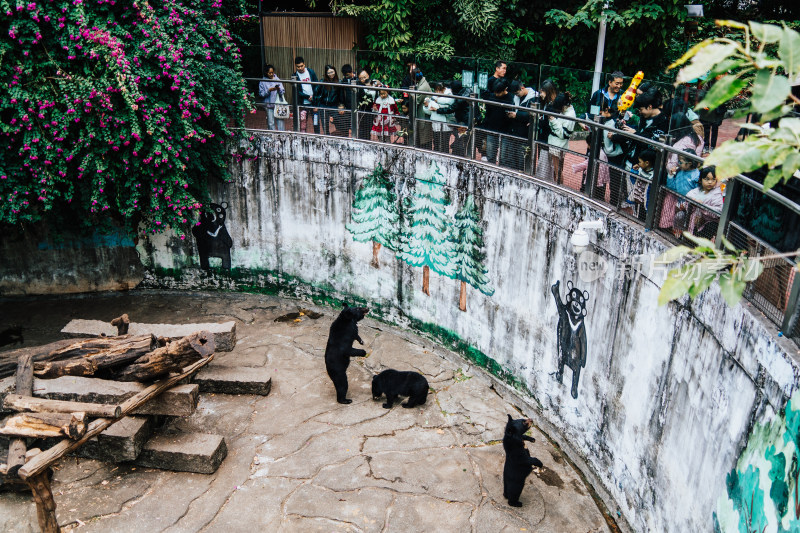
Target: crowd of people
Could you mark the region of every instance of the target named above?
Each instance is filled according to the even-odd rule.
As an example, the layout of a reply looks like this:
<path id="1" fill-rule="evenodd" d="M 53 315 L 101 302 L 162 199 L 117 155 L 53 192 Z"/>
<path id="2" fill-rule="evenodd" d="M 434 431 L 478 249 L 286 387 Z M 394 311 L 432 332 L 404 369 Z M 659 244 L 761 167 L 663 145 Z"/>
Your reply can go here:
<path id="1" fill-rule="evenodd" d="M 571 119 L 577 118 L 572 93 L 560 89 L 555 79 L 546 79 L 536 88 L 526 86 L 520 79 L 508 79 L 508 63 L 498 60 L 479 97 L 485 102 L 483 115 L 474 117 L 476 128 L 470 128 L 470 102 L 462 97 L 472 96 L 472 86 L 463 87 L 460 81 L 430 83 L 416 63 L 408 60 L 400 87 L 390 89 L 371 77 L 368 69 L 342 65 L 341 77 L 333 65 L 324 65 L 322 79 L 298 56 L 291 76 L 301 82 L 297 89 L 300 130 L 307 131 L 309 116 L 315 133 L 350 136 L 353 127 L 358 138 L 389 142 L 409 142 L 414 127 L 417 147 L 473 158 L 521 171 L 531 167 L 538 177 L 563 185 L 565 153 L 569 151 L 570 138 L 577 129 L 588 129 Z M 580 118 L 596 120 L 610 130 L 593 130 L 603 136 L 598 155 L 599 161 L 593 196 L 643 219 L 649 207 L 649 186 L 657 166 L 656 153 L 647 141 L 664 142 L 668 133 L 676 149 L 700 157 L 714 147 L 724 109 L 694 111 L 689 104 L 702 99 L 702 93 L 692 93 L 692 98 L 666 97 L 653 83 L 641 82 L 634 96 L 623 97 L 624 73 L 616 71 L 607 76 L 606 85 L 592 94 L 588 104 L 589 112 Z M 665 162 L 667 191 L 660 197 L 658 226 L 677 235 L 706 225 L 710 216 L 698 204 L 719 211 L 723 195 L 718 183 L 708 190 L 714 167 L 699 169 L 694 160 L 671 153 Z M 275 117 L 274 108 L 286 92 L 272 65 L 265 65 L 266 76 L 259 85 L 259 94 L 266 106 L 269 129 L 284 129 L 283 121 Z M 416 107 L 411 111 L 412 100 L 404 88 L 432 94 L 416 98 Z M 540 115 L 537 121 L 529 110 L 534 106 L 549 113 Z M 572 167 L 574 173 L 585 172 L 588 161 Z M 634 98 L 628 110 L 619 105 L 624 98 Z M 350 110 L 360 111 L 353 122 Z M 318 80 L 332 85 L 311 85 Z M 471 145 L 477 153 L 468 153 Z"/>

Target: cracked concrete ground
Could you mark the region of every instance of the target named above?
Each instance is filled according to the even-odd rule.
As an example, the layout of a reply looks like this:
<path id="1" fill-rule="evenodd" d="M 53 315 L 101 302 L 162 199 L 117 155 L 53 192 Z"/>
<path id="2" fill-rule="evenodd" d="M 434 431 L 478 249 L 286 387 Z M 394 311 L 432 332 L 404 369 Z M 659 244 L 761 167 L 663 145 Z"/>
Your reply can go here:
<path id="1" fill-rule="evenodd" d="M 546 465 L 529 477 L 521 497 L 523 508 L 511 508 L 502 495 L 502 436 L 507 414 L 522 416 L 511 403 L 496 393 L 490 378 L 458 356 L 422 338 L 367 318 L 359 330 L 369 356 L 353 360 L 348 371 L 350 405 L 338 405 L 322 359 L 329 327 L 338 311 L 269 296 L 220 293 L 134 292 L 82 297 L 8 299 L 0 301 L 0 328 L 22 323 L 27 346 L 59 340 L 59 330 L 72 318 L 109 320 L 127 311 L 133 321 L 179 323 L 236 320 L 238 343 L 233 352 L 218 353 L 212 365 L 266 367 L 272 371 L 273 383 L 270 396 L 201 394 L 199 407 L 192 416 L 167 420 L 165 430 L 217 433 L 226 437 L 229 453 L 215 475 L 174 472 L 68 457 L 59 463 L 52 483 L 61 527 L 100 532 L 183 531 L 424 532 L 487 532 L 516 531 L 594 533 L 612 531 L 582 478 L 560 452 L 534 426 L 528 449 Z M 406 409 L 396 404 L 390 411 L 371 399 L 371 376 L 387 368 L 418 371 L 426 376 L 433 390 L 424 406 Z M 10 532 L 38 531 L 34 504 L 29 494 L 0 493 L 0 530 Z M 303 316 L 299 322 L 275 322 L 275 317 L 306 307 L 325 314 L 316 320 Z"/>

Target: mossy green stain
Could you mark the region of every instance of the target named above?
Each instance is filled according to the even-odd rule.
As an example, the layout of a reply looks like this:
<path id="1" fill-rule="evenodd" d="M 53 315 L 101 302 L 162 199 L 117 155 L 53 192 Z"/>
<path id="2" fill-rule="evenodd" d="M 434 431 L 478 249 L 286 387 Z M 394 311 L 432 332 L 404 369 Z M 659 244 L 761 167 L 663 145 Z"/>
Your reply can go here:
<path id="1" fill-rule="evenodd" d="M 310 282 L 298 277 L 272 270 L 232 268 L 228 271 L 216 267 L 206 272 L 199 284 L 203 289 L 262 294 L 283 297 L 303 297 L 319 305 L 340 309 L 344 304 L 369 307 L 370 316 L 388 324 L 394 324 L 389 318 L 398 312 L 409 321 L 409 329 L 426 336 L 461 355 L 471 362 L 517 390 L 533 398 L 533 394 L 527 384 L 491 357 L 462 339 L 453 331 L 436 324 L 423 321 L 407 315 L 401 310 L 393 306 L 383 305 L 356 295 L 342 293 L 328 283 Z M 155 277 L 154 286 L 158 288 L 169 288 L 169 279 L 181 282 L 190 282 L 194 276 L 190 272 L 177 268 L 167 268 L 157 267 L 150 270 Z M 225 282 L 226 287 L 220 288 L 213 281 Z M 206 281 L 212 282 L 206 286 Z"/>

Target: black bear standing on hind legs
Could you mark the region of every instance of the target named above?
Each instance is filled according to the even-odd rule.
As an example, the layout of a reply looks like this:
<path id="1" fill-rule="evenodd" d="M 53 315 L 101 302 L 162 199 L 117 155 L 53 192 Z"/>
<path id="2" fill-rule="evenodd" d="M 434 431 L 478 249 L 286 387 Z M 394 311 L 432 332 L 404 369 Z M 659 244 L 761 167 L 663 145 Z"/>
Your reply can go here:
<path id="1" fill-rule="evenodd" d="M 516 507 L 523 506 L 519 499 L 527 477 L 532 471 L 532 466 L 543 467 L 542 461 L 532 456 L 525 446 L 525 441 L 535 442 L 534 438 L 524 434 L 532 427 L 532 419 L 513 419 L 509 414 L 502 443 L 506 456 L 503 473 L 503 485 L 504 489 L 503 496 L 508 499 L 510 505 Z"/>
<path id="2" fill-rule="evenodd" d="M 346 371 L 351 357 L 364 357 L 368 353 L 362 349 L 356 349 L 351 346 L 355 340 L 363 345 L 363 340 L 359 337 L 357 322 L 363 319 L 368 312 L 366 307 L 352 307 L 346 306 L 331 325 L 325 352 L 325 362 L 327 372 L 333 383 L 336 390 L 337 402 L 343 404 L 350 404 L 352 400 L 346 398 L 348 387 Z"/>
<path id="3" fill-rule="evenodd" d="M 201 268 L 206 270 L 210 269 L 209 257 L 216 257 L 222 259 L 222 269 L 231 270 L 231 257 L 230 250 L 232 246 L 232 240 L 225 226 L 227 203 L 223 202 L 222 204 L 210 203 L 211 212 L 203 211 L 200 216 L 200 224 L 192 227 L 192 233 L 196 239 Z"/>
<path id="4" fill-rule="evenodd" d="M 560 298 L 559 289 L 560 282 L 558 281 L 550 288 L 555 299 L 559 315 L 557 327 L 557 339 L 559 355 L 558 367 L 556 378 L 561 384 L 563 380 L 563 373 L 565 364 L 573 370 L 572 379 L 571 394 L 576 400 L 578 396 L 578 386 L 581 368 L 585 367 L 587 360 L 587 342 L 584 318 L 587 314 L 586 303 L 589 297 L 588 292 L 574 288 L 571 281 L 567 282 L 566 302 L 562 303 Z"/>

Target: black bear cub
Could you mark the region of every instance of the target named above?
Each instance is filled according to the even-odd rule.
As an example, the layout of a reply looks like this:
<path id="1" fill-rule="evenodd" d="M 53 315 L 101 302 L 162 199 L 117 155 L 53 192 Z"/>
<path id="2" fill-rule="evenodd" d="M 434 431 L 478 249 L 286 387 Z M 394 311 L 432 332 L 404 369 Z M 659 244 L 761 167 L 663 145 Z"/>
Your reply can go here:
<path id="1" fill-rule="evenodd" d="M 373 377 L 372 382 L 372 395 L 374 400 L 379 400 L 382 395 L 386 395 L 387 402 L 383 404 L 383 408 L 390 408 L 398 396 L 405 396 L 409 397 L 408 401 L 401 405 L 405 408 L 410 408 L 415 406 L 425 404 L 429 388 L 426 378 L 417 372 L 405 371 L 400 371 L 388 369 Z"/>
<path id="2" fill-rule="evenodd" d="M 350 357 L 362 357 L 367 355 L 366 350 L 353 348 L 352 345 L 355 340 L 364 345 L 358 333 L 357 322 L 363 319 L 368 312 L 366 307 L 352 307 L 346 306 L 331 325 L 325 352 L 325 361 L 327 373 L 332 380 L 335 388 L 338 402 L 342 404 L 350 404 L 352 400 L 346 398 L 348 387 L 346 371 L 350 361 Z"/>
<path id="3" fill-rule="evenodd" d="M 523 441 L 535 442 L 535 439 L 524 434 L 530 429 L 532 423 L 531 419 L 513 419 L 509 414 L 502 445 L 506 454 L 506 459 L 503 472 L 504 497 L 508 499 L 509 505 L 521 508 L 522 504 L 519 500 L 526 478 L 532 471 L 532 466 L 543 467 L 542 461 L 531 456 Z"/>

